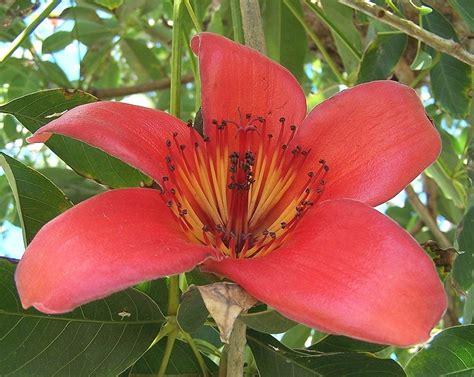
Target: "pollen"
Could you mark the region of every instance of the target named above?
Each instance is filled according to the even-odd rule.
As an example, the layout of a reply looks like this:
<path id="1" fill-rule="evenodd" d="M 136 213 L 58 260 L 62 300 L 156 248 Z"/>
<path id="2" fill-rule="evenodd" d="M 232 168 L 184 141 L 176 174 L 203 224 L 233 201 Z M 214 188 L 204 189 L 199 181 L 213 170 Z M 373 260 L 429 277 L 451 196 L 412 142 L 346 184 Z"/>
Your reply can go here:
<path id="1" fill-rule="evenodd" d="M 166 143 L 168 154 L 165 158 L 168 174 L 162 178 L 160 190 L 167 207 L 172 211 L 175 219 L 191 241 L 210 246 L 227 257 L 244 258 L 264 256 L 281 246 L 304 216 L 322 195 L 329 167 L 322 158 L 314 170 L 304 171 L 306 159 L 310 152 L 293 141 L 298 126 L 286 124 L 285 118 L 280 118 L 278 134 L 267 133 L 266 119 L 246 114 L 239 123 L 223 120 L 213 120 L 211 134 L 202 138 L 192 126 L 192 121 L 188 123 L 190 145 L 185 145 L 176 132 Z M 229 127 L 235 128 L 231 133 Z"/>

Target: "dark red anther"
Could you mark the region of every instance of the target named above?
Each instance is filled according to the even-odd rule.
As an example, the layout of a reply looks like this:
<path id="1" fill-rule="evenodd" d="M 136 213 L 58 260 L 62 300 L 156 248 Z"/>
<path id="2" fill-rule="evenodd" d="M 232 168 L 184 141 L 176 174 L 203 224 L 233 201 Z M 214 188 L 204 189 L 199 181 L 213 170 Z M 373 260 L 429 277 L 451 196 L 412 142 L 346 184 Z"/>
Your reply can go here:
<path id="1" fill-rule="evenodd" d="M 328 165 L 324 165 L 323 169 L 327 172 L 328 170 L 329 172 L 329 166 Z"/>
<path id="2" fill-rule="evenodd" d="M 162 180 L 165 182 L 169 180 L 169 177 L 168 176 L 164 176 L 163 175 Z"/>
<path id="3" fill-rule="evenodd" d="M 282 123 L 283 126 L 283 122 L 284 123 L 286 119 L 284 117 L 280 117 L 279 122 Z"/>
<path id="4" fill-rule="evenodd" d="M 325 164 L 325 160 L 324 159 L 320 159 L 319 162 L 321 164 Z"/>
<path id="5" fill-rule="evenodd" d="M 167 207 L 171 208 L 172 206 L 172 201 L 170 200 L 166 202 Z"/>
<path id="6" fill-rule="evenodd" d="M 178 133 L 177 132 L 173 132 L 173 134 L 172 134 L 175 139 L 178 135 Z"/>
<path id="7" fill-rule="evenodd" d="M 182 152 L 186 147 L 186 145 L 184 144 L 180 144 L 179 147 Z"/>
<path id="8" fill-rule="evenodd" d="M 287 223 L 285 222 L 281 222 L 281 228 L 284 229 L 287 227 Z"/>
<path id="9" fill-rule="evenodd" d="M 296 132 L 296 127 L 297 129 L 296 125 L 291 125 L 290 128 L 290 130 L 294 132 L 295 130 Z"/>
<path id="10" fill-rule="evenodd" d="M 307 173 L 308 177 L 311 177 L 311 179 L 314 175 L 314 173 L 315 172 L 311 171 Z"/>
<path id="11" fill-rule="evenodd" d="M 167 147 L 171 147 L 171 141 L 170 140 L 166 140 L 166 145 Z"/>

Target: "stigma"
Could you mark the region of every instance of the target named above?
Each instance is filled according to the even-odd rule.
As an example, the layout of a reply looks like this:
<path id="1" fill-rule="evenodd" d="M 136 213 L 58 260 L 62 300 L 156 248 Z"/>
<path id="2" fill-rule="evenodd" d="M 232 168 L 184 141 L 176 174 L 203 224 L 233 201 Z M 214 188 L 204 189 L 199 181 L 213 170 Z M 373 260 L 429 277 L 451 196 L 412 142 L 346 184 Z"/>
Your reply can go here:
<path id="1" fill-rule="evenodd" d="M 166 142 L 168 153 L 165 157 L 168 173 L 160 182 L 160 192 L 174 218 L 191 241 L 209 246 L 228 257 L 245 258 L 264 256 L 281 246 L 305 215 L 322 196 L 329 167 L 322 158 L 313 170 L 305 172 L 305 162 L 310 151 L 292 142 L 298 126 L 286 124 L 285 118 L 279 118 L 279 129 L 275 134 L 267 132 L 266 118 L 246 114 L 239 123 L 223 120 L 213 120 L 210 134 L 203 137 L 193 128 L 192 121 L 188 122 L 190 137 L 186 138 L 187 144 L 182 143 L 179 133 L 174 133 Z"/>

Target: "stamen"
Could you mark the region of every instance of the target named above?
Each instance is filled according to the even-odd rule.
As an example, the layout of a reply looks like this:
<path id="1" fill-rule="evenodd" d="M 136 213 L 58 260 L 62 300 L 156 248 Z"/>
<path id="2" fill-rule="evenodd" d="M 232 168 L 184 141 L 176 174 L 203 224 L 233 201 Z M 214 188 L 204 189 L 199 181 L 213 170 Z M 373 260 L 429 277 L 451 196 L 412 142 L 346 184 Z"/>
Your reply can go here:
<path id="1" fill-rule="evenodd" d="M 167 207 L 190 240 L 213 248 L 225 256 L 235 258 L 247 258 L 264 256 L 281 246 L 304 216 L 323 195 L 329 167 L 323 159 L 319 160 L 319 168 L 303 172 L 310 151 L 293 142 L 297 129 L 296 125 L 287 126 L 285 117 L 278 118 L 279 128 L 277 137 L 267 131 L 267 120 L 263 117 L 248 113 L 242 115 L 239 110 L 240 122 L 224 119 L 212 119 L 213 129 L 203 139 L 194 128 L 192 120 L 188 120 L 189 142 L 183 142 L 184 138 L 175 131 L 165 142 L 168 152 L 165 158 L 168 174 L 159 182 L 160 192 Z M 306 179 L 301 178 L 301 174 L 306 174 Z M 299 182 L 300 187 L 294 185 Z"/>

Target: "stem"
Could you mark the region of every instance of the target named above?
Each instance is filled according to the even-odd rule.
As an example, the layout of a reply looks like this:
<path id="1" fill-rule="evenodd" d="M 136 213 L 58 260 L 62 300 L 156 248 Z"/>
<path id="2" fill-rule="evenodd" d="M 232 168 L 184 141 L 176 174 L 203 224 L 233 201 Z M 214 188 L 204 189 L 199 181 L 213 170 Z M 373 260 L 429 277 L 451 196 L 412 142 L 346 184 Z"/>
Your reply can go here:
<path id="1" fill-rule="evenodd" d="M 341 41 L 358 61 L 362 61 L 362 56 L 361 54 L 346 37 L 336 26 L 324 13 L 317 5 L 312 3 L 311 0 L 306 0 L 305 2 L 308 7 L 312 10 L 314 14 L 320 18 L 334 33 Z"/>
<path id="2" fill-rule="evenodd" d="M 420 27 L 411 21 L 409 20 L 398 17 L 384 8 L 370 2 L 363 0 L 337 0 L 341 3 L 374 18 L 383 23 L 387 24 L 424 43 L 438 50 L 454 57 L 472 66 L 474 65 L 474 54 L 472 54 L 466 50 L 457 42 L 443 38 Z"/>
<path id="3" fill-rule="evenodd" d="M 258 0 L 241 0 L 240 5 L 245 43 L 248 46 L 255 49 L 261 53 L 266 55 L 266 50 L 264 33 L 259 4 Z"/>
<path id="4" fill-rule="evenodd" d="M 233 30 L 233 34 L 234 40 L 238 43 L 243 44 L 244 42 L 243 30 L 242 25 L 242 20 L 240 11 L 240 7 L 239 0 L 230 0 L 231 12 Z"/>
<path id="5" fill-rule="evenodd" d="M 199 23 L 192 7 L 189 0 L 184 0 L 185 5 L 189 15 L 193 23 L 193 25 L 197 32 L 199 33 L 202 31 L 201 27 Z"/>
<path id="6" fill-rule="evenodd" d="M 179 291 L 179 277 L 178 275 L 174 275 L 169 278 L 169 291 L 168 306 L 168 310 L 167 312 L 168 316 L 174 316 L 177 314 L 177 310 L 179 305 L 180 292 Z"/>
<path id="7" fill-rule="evenodd" d="M 61 0 L 53 0 L 31 23 L 31 24 L 26 27 L 15 39 L 11 44 L 7 51 L 0 58 L 0 65 L 2 65 L 20 46 L 33 32 L 39 25 L 43 21 L 47 18 L 54 9 L 60 4 Z"/>
<path id="8" fill-rule="evenodd" d="M 302 16 L 298 12 L 296 8 L 287 0 L 283 0 L 284 3 L 293 14 L 303 27 L 308 35 L 313 41 L 321 53 L 324 59 L 333 73 L 336 77 L 340 83 L 346 83 L 346 80 L 342 76 L 338 68 L 325 48 L 323 43 L 317 36 L 306 24 Z"/>
<path id="9" fill-rule="evenodd" d="M 410 202 L 419 216 L 430 230 L 434 237 L 435 237 L 441 248 L 446 249 L 452 247 L 451 243 L 449 241 L 445 235 L 439 229 L 435 220 L 431 215 L 429 211 L 421 201 L 412 186 L 408 185 L 405 189 L 409 202 Z"/>
<path id="10" fill-rule="evenodd" d="M 243 376 L 244 354 L 246 343 L 246 327 L 245 323 L 237 319 L 234 324 L 233 330 L 229 340 L 229 344 L 224 347 L 223 356 L 222 355 L 219 371 L 219 377 L 239 377 Z"/>
<path id="11" fill-rule="evenodd" d="M 166 371 L 169 361 L 178 332 L 177 328 L 175 328 L 173 332 L 172 332 L 168 335 L 167 340 L 165 351 L 162 360 L 159 371 L 157 376 L 160 377 L 164 377 L 166 372 Z"/>
<path id="12" fill-rule="evenodd" d="M 170 113 L 179 119 L 180 116 L 180 100 L 181 78 L 181 59 L 182 51 L 181 28 L 181 0 L 174 0 L 173 9 L 173 18 L 172 41 L 171 71 L 170 104 Z"/>
<path id="13" fill-rule="evenodd" d="M 207 367 L 204 360 L 195 343 L 194 340 L 188 333 L 182 332 L 182 335 L 191 348 L 197 361 L 198 361 L 199 365 L 204 377 L 207 377 L 208 375 Z"/>

